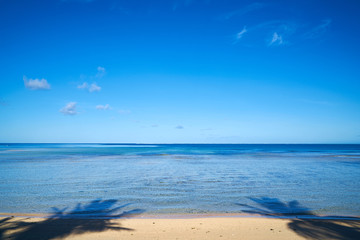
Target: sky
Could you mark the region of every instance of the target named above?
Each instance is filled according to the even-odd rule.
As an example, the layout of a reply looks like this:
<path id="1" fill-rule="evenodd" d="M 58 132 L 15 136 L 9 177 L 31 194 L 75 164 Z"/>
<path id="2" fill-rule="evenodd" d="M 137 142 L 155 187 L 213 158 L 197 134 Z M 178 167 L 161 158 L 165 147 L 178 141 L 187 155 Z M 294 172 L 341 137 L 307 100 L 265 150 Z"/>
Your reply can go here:
<path id="1" fill-rule="evenodd" d="M 0 0 L 0 142 L 41 143 L 287 143 L 360 143 L 360 1 L 354 0 L 275 0 L 271 1 L 189 0 L 150 1 L 146 0 Z"/>

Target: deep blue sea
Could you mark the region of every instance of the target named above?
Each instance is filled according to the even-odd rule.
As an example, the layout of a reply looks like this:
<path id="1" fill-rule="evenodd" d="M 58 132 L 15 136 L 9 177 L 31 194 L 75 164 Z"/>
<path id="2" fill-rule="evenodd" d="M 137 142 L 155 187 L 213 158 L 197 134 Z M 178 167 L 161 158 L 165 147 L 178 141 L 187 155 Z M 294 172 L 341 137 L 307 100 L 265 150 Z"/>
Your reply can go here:
<path id="1" fill-rule="evenodd" d="M 134 212 L 154 214 L 211 213 L 238 213 L 287 216 L 299 215 L 328 216 L 360 216 L 360 145 L 351 145 L 239 144 L 153 144 L 149 145 L 133 144 L 0 144 L 0 213 L 75 213 L 79 212 L 109 214 L 117 211 L 130 213 Z"/>

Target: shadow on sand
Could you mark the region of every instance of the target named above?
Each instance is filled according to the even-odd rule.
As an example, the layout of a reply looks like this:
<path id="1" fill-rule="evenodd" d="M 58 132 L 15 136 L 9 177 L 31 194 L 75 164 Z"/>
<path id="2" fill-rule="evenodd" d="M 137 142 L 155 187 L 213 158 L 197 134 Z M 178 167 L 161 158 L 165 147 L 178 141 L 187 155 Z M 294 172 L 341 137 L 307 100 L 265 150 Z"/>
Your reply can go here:
<path id="1" fill-rule="evenodd" d="M 73 209 L 70 211 L 66 211 L 68 208 L 62 209 L 53 208 L 54 214 L 48 217 L 44 220 L 35 222 L 33 221 L 30 222 L 25 219 L 15 220 L 9 217 L 0 220 L 0 239 L 5 239 L 5 233 L 7 238 L 18 240 L 30 240 L 34 239 L 41 240 L 45 240 L 57 238 L 63 238 L 67 236 L 72 235 L 94 232 L 100 232 L 108 230 L 127 231 L 133 231 L 133 229 L 125 228 L 120 226 L 119 222 L 112 221 L 112 219 L 127 218 L 145 212 L 141 209 L 134 209 L 130 211 L 120 211 L 130 204 L 119 206 L 118 207 L 117 200 L 101 200 L 99 199 L 83 205 L 79 204 Z"/>
<path id="2" fill-rule="evenodd" d="M 310 209 L 300 205 L 298 201 L 283 202 L 276 198 L 261 197 L 263 198 L 249 198 L 254 202 L 254 206 L 243 204 L 236 204 L 248 210 L 243 210 L 244 213 L 254 214 L 282 218 L 289 218 L 290 220 L 288 227 L 299 235 L 307 239 L 328 239 L 349 240 L 360 239 L 360 222 L 358 218 L 354 218 L 334 216 L 319 216 L 312 212 Z"/>

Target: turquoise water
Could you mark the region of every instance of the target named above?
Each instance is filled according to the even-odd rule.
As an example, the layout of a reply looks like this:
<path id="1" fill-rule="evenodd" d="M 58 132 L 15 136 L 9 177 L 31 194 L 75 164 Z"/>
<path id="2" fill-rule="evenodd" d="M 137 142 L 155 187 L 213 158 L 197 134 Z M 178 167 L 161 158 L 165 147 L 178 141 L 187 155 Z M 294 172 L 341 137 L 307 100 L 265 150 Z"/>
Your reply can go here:
<path id="1" fill-rule="evenodd" d="M 35 213 L 52 213 L 55 208 L 70 212 L 82 206 L 93 206 L 85 211 L 96 213 L 99 203 L 111 200 L 112 206 L 121 206 L 121 211 L 131 211 L 136 208 L 146 213 L 162 214 L 179 213 L 247 213 L 274 214 L 286 216 L 295 215 L 360 216 L 360 145 L 258 145 L 254 144 L 234 145 L 164 145 L 110 144 L 0 144 L 0 212 Z"/>

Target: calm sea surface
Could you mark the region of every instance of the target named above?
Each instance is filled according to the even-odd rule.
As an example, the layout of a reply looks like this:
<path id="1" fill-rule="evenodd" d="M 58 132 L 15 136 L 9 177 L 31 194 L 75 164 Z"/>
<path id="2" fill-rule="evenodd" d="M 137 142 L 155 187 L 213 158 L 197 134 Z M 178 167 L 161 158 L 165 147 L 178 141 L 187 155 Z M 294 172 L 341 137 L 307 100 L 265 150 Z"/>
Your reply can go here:
<path id="1" fill-rule="evenodd" d="M 251 213 L 287 215 L 315 215 L 360 216 L 360 145 L 260 145 L 248 144 L 212 145 L 208 144 L 200 145 L 176 145 L 100 144 L 0 144 L 0 212 L 25 213 L 50 213 L 56 211 L 69 212 L 112 213 L 111 209 L 131 212 L 135 210 L 151 214 L 186 213 Z"/>

